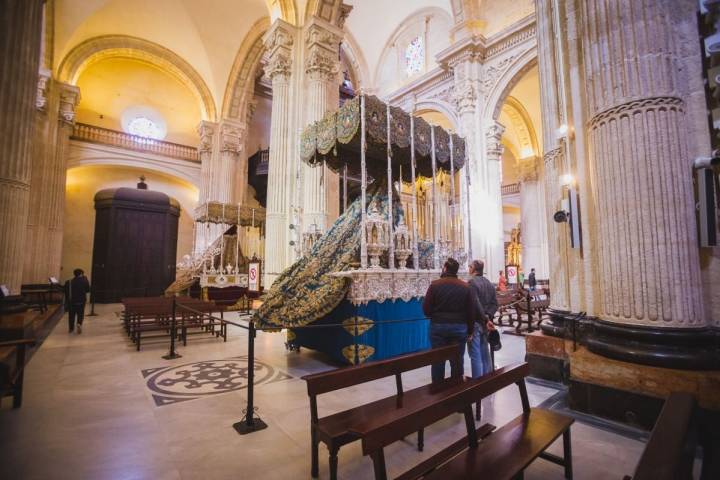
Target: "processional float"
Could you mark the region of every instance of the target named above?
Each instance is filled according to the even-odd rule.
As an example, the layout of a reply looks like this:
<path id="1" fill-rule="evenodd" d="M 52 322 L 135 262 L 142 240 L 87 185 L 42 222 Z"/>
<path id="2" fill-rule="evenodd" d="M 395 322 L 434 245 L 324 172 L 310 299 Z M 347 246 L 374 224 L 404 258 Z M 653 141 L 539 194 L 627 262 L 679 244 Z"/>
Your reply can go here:
<path id="1" fill-rule="evenodd" d="M 174 293 L 199 287 L 202 296 L 207 299 L 214 300 L 221 304 L 238 304 L 241 299 L 245 300 L 244 308 L 248 308 L 249 297 L 258 297 L 252 293 L 261 291 L 260 280 L 261 259 L 258 255 L 262 250 L 265 222 L 265 209 L 261 207 L 251 207 L 238 204 L 230 204 L 214 201 L 208 201 L 198 206 L 194 212 L 194 229 L 192 254 L 184 256 L 182 262 L 178 263 L 175 283 L 168 288 L 167 293 Z M 243 251 L 243 244 L 252 253 L 252 257 L 247 257 Z M 246 231 L 241 235 L 243 227 Z"/>
<path id="2" fill-rule="evenodd" d="M 468 178 L 464 139 L 371 96 L 361 95 L 308 127 L 301 135 L 301 158 L 310 165 L 326 165 L 341 175 L 346 200 L 348 178 L 360 178 L 360 194 L 329 229 L 316 239 L 308 252 L 278 277 L 254 317 L 257 327 L 287 329 L 289 348 L 305 347 L 323 351 L 340 361 L 355 363 L 371 358 L 376 360 L 429 347 L 428 322 L 422 313 L 421 300 L 431 282 L 439 277 L 442 263 L 452 255 L 466 268 L 470 247 L 468 241 Z M 310 328 L 331 324 L 342 324 L 342 327 Z"/>

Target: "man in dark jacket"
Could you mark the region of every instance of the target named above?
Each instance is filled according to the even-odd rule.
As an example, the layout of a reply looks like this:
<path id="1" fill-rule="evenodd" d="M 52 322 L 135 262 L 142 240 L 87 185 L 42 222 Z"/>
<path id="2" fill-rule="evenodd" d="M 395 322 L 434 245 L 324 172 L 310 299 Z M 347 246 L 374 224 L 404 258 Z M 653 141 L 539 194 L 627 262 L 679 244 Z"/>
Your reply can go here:
<path id="1" fill-rule="evenodd" d="M 75 323 L 77 318 L 77 333 L 81 335 L 87 293 L 90 293 L 90 284 L 82 269 L 76 269 L 73 271 L 74 277 L 65 283 L 65 307 L 68 312 L 69 328 L 70 333 L 74 332 Z"/>
<path id="2" fill-rule="evenodd" d="M 478 302 L 477 308 L 483 312 L 480 321 L 476 322 L 472 339 L 468 344 L 468 351 L 471 363 L 472 378 L 476 378 L 491 372 L 493 368 L 488 341 L 488 331 L 495 328 L 492 320 L 498 308 L 496 289 L 492 282 L 483 276 L 484 264 L 481 260 L 474 260 L 470 265 L 469 272 L 471 276 L 469 284 Z"/>
<path id="3" fill-rule="evenodd" d="M 459 373 L 453 365 L 452 374 L 463 376 L 463 361 L 466 341 L 471 338 L 476 317 L 478 313 L 473 293 L 468 284 L 461 280 L 457 276 L 459 265 L 457 261 L 451 258 L 445 262 L 441 278 L 432 282 L 426 293 L 423 304 L 424 315 L 430 319 L 430 343 L 433 348 L 455 344 L 460 345 L 460 358 L 458 362 Z M 445 362 L 433 364 L 431 369 L 432 381 L 437 383 L 445 378 Z"/>
<path id="4" fill-rule="evenodd" d="M 531 272 L 530 272 L 528 280 L 529 282 L 529 290 L 531 291 L 535 291 L 537 286 L 536 274 L 535 273 L 535 268 L 531 268 Z"/>

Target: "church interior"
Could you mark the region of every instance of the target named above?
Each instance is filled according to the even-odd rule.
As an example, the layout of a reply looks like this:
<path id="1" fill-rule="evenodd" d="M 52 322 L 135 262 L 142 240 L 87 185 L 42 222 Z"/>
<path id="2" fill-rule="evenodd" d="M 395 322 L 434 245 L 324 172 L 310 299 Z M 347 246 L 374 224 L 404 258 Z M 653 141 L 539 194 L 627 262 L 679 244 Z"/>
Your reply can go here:
<path id="1" fill-rule="evenodd" d="M 720 466 L 720 1 L 709 0 L 0 0 L 0 479 L 27 479 L 484 478 L 491 479 L 719 479 Z M 451 287 L 468 297 L 444 297 Z"/>

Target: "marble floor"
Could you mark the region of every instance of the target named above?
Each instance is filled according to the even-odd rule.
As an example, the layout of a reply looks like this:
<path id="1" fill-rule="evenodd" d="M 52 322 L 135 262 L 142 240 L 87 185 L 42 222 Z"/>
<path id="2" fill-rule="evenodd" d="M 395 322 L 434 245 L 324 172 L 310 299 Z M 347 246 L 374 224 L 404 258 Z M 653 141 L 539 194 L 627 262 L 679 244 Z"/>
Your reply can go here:
<path id="1" fill-rule="evenodd" d="M 303 375 L 333 368 L 322 355 L 305 349 L 299 353 L 285 351 L 283 333 L 258 333 L 256 345 L 257 361 L 255 399 L 258 414 L 268 425 L 268 429 L 241 437 L 231 426 L 242 418 L 246 399 L 246 372 L 247 332 L 231 328 L 227 342 L 207 337 L 190 337 L 187 347 L 177 347 L 183 358 L 164 361 L 168 342 L 145 344 L 139 353 L 127 339 L 118 320 L 119 305 L 99 305 L 99 316 L 86 319 L 83 335 L 67 334 L 66 318 L 59 323 L 26 368 L 24 404 L 20 410 L 10 410 L 10 398 L 4 399 L 0 411 L 0 479 L 284 479 L 309 478 L 309 405 Z M 637 437 L 581 418 L 572 426 L 575 479 L 617 479 L 632 472 L 644 445 Z M 426 429 L 426 451 L 418 453 L 409 438 L 385 450 L 389 476 L 395 476 L 464 435 L 463 417 L 457 414 Z M 320 413 L 328 414 L 393 393 L 394 379 L 388 379 L 320 396 Z M 509 387 L 483 402 L 483 420 L 501 426 L 522 411 L 516 388 Z M 356 443 L 340 449 L 339 478 L 373 479 L 372 464 Z M 521 362 L 525 354 L 523 338 L 503 334 L 503 349 L 497 354 L 498 365 Z M 533 382 L 528 385 L 531 405 L 556 404 L 563 394 L 556 386 Z M 539 459 L 528 468 L 525 479 L 562 479 L 562 468 Z M 407 389 L 428 382 L 429 368 L 408 373 L 403 380 Z M 321 478 L 328 478 L 326 449 L 321 445 Z M 549 451 L 562 453 L 559 440 Z"/>

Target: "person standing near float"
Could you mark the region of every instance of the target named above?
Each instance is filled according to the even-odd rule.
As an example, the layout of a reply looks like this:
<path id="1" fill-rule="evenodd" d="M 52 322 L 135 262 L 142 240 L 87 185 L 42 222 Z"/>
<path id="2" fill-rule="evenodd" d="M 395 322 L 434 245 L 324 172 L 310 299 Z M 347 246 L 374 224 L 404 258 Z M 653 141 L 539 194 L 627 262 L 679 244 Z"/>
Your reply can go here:
<path id="1" fill-rule="evenodd" d="M 488 332 L 495 329 L 492 319 L 498 309 L 498 305 L 495 287 L 492 282 L 483 276 L 484 264 L 481 260 L 475 260 L 470 263 L 469 271 L 471 278 L 468 283 L 478 303 L 476 307 L 481 313 L 475 323 L 472 339 L 468 343 L 468 352 L 470 357 L 472 377 L 476 378 L 491 372 L 493 368 L 488 340 Z"/>

